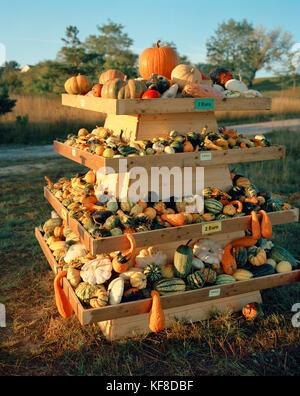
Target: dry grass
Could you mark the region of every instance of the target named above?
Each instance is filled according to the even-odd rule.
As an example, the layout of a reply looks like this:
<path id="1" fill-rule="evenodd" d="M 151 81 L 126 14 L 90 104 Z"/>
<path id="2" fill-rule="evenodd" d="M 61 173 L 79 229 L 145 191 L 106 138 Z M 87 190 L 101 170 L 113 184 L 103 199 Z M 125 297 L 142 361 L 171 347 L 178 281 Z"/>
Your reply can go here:
<path id="1" fill-rule="evenodd" d="M 243 111 L 221 112 L 216 112 L 218 120 L 224 120 L 232 122 L 236 122 L 240 120 L 249 120 L 252 122 L 258 122 L 267 118 L 270 119 L 281 119 L 288 118 L 294 116 L 300 116 L 300 97 L 284 97 L 277 97 L 273 98 L 272 103 L 272 108 L 270 112 L 269 110 L 263 111 Z"/>
<path id="2" fill-rule="evenodd" d="M 28 115 L 29 119 L 29 122 L 36 123 L 57 123 L 65 121 L 69 121 L 81 123 L 94 123 L 101 122 L 105 118 L 97 113 L 68 107 L 61 105 L 61 98 L 59 97 L 26 96 L 17 95 L 11 97 L 18 100 L 15 109 L 10 113 L 5 115 L 1 120 L 5 123 L 13 122 L 16 120 L 16 116 L 24 116 Z"/>

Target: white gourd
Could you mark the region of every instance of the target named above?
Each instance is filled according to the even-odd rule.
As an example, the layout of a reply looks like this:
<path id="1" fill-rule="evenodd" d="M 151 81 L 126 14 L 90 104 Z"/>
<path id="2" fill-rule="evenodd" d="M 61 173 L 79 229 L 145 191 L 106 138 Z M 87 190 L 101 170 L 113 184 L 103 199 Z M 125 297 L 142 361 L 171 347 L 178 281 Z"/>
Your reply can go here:
<path id="1" fill-rule="evenodd" d="M 100 285 L 104 283 L 111 278 L 112 272 L 112 264 L 109 258 L 100 257 L 96 259 L 89 262 L 82 267 L 80 274 L 84 282 L 87 282 L 92 285 Z"/>
<path id="2" fill-rule="evenodd" d="M 67 252 L 64 258 L 64 261 L 68 264 L 73 260 L 86 256 L 88 253 L 88 252 L 83 244 L 79 243 L 75 243 L 77 244 L 71 246 Z"/>
<path id="3" fill-rule="evenodd" d="M 124 290 L 124 280 L 120 277 L 115 279 L 109 284 L 108 288 L 109 296 L 109 305 L 116 305 L 120 304 L 121 301 L 123 296 Z"/>

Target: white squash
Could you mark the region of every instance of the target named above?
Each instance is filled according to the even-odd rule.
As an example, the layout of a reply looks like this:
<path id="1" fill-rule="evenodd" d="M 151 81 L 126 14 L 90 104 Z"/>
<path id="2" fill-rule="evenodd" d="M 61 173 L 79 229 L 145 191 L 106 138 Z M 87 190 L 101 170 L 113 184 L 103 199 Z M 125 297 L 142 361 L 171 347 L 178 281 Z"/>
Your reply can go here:
<path id="1" fill-rule="evenodd" d="M 88 253 L 88 252 L 83 244 L 79 243 L 75 243 L 77 244 L 71 246 L 67 252 L 64 258 L 64 261 L 68 264 L 73 260 L 86 256 Z"/>
<path id="2" fill-rule="evenodd" d="M 80 275 L 84 282 L 87 282 L 92 285 L 101 285 L 111 278 L 112 272 L 112 264 L 109 258 L 101 257 L 96 259 L 89 262 L 83 266 L 81 270 Z"/>
<path id="3" fill-rule="evenodd" d="M 248 87 L 241 81 L 234 79 L 230 80 L 225 83 L 225 88 L 230 91 L 242 93 L 242 92 L 246 92 L 248 91 Z"/>
<path id="4" fill-rule="evenodd" d="M 135 260 L 136 264 L 135 267 L 141 268 L 143 269 L 147 266 L 154 263 L 155 264 L 160 266 L 168 264 L 167 263 L 167 256 L 162 251 L 158 249 L 153 247 L 149 247 L 148 249 L 144 249 L 140 251 L 140 253 L 136 256 Z"/>
<path id="5" fill-rule="evenodd" d="M 200 84 L 202 80 L 202 75 L 200 72 L 195 66 L 189 65 L 180 64 L 174 68 L 172 72 L 171 77 L 173 83 L 178 85 L 181 90 L 188 84 Z"/>
<path id="6" fill-rule="evenodd" d="M 276 267 L 276 272 L 279 273 L 285 273 L 292 272 L 292 267 L 291 263 L 290 263 L 286 261 L 283 261 L 279 263 Z"/>
<path id="7" fill-rule="evenodd" d="M 178 84 L 175 84 L 172 86 L 165 92 L 164 91 L 163 95 L 160 97 L 164 99 L 171 98 L 176 98 L 179 88 Z"/>
<path id="8" fill-rule="evenodd" d="M 124 290 L 124 280 L 120 277 L 115 279 L 109 284 L 108 288 L 109 296 L 109 305 L 116 305 L 120 304 L 121 301 L 123 296 Z"/>
<path id="9" fill-rule="evenodd" d="M 74 268 L 69 268 L 67 272 L 67 279 L 71 285 L 72 287 L 76 289 L 79 285 L 81 281 L 80 271 Z"/>

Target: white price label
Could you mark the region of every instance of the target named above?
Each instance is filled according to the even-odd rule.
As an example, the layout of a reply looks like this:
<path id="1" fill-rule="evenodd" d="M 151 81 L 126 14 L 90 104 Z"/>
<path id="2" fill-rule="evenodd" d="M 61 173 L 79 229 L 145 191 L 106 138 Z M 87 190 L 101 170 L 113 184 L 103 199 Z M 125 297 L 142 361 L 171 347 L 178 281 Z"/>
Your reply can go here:
<path id="1" fill-rule="evenodd" d="M 85 99 L 81 98 L 83 99 L 80 99 L 80 105 L 83 109 L 85 106 Z"/>
<path id="2" fill-rule="evenodd" d="M 75 157 L 76 157 L 76 150 L 74 147 L 72 150 L 72 156 Z"/>
<path id="3" fill-rule="evenodd" d="M 218 297 L 219 297 L 221 293 L 221 289 L 220 288 L 218 289 L 214 289 L 209 291 L 209 298 Z"/>
<path id="4" fill-rule="evenodd" d="M 211 161 L 212 159 L 212 153 L 210 152 L 202 152 L 204 153 L 200 153 L 200 161 Z"/>

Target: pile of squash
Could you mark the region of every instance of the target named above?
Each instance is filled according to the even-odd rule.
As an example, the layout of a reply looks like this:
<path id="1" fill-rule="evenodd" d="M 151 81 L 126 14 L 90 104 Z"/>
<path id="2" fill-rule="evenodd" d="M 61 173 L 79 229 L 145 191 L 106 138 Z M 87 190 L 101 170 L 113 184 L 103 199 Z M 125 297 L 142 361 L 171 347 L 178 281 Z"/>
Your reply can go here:
<path id="1" fill-rule="evenodd" d="M 53 194 L 68 211 L 68 216 L 80 222 L 87 231 L 95 238 L 102 238 L 155 230 L 173 227 L 179 227 L 192 224 L 223 220 L 249 215 L 254 211 L 257 213 L 261 210 L 272 212 L 292 209 L 291 205 L 272 198 L 270 193 L 264 190 L 260 191 L 246 178 L 240 175 L 231 174 L 234 186 L 229 192 L 223 192 L 216 188 L 205 188 L 203 192 L 204 202 L 204 210 L 201 214 L 197 210 L 196 199 L 200 197 L 185 198 L 182 202 L 176 202 L 175 197 L 171 197 L 169 202 L 154 202 L 153 197 L 154 193 L 150 192 L 144 201 L 133 202 L 129 201 L 121 202 L 105 194 L 96 197 L 97 183 L 95 172 L 91 170 L 87 174 L 77 175 L 70 180 L 62 178 L 53 184 L 47 177 L 48 187 Z"/>
<path id="2" fill-rule="evenodd" d="M 75 95 L 87 95 L 109 99 L 147 99 L 187 97 L 204 98 L 249 97 L 261 97 L 262 95 L 257 91 L 251 90 L 241 81 L 234 79 L 234 76 L 228 70 L 221 68 L 217 68 L 211 71 L 208 77 L 205 75 L 193 65 L 179 64 L 178 56 L 175 50 L 168 46 L 160 46 L 161 41 L 158 41 L 156 47 L 146 49 L 141 55 L 139 61 L 139 69 L 140 77 L 135 79 L 127 79 L 127 76 L 119 70 L 113 69 L 108 70 L 102 73 L 97 84 L 93 84 L 87 76 L 78 75 L 72 77 L 65 82 L 65 89 L 67 93 Z M 207 85 L 207 79 L 211 83 Z"/>
<path id="3" fill-rule="evenodd" d="M 224 249 L 216 242 L 212 240 L 201 240 L 190 246 L 190 241 L 185 245 L 181 245 L 175 250 L 173 263 L 169 263 L 166 254 L 158 248 L 150 247 L 137 251 L 133 235 L 127 235 L 131 247 L 125 251 L 92 256 L 86 249 L 63 221 L 53 211 L 52 218 L 39 227 L 45 240 L 62 270 L 67 272 L 67 278 L 83 305 L 90 308 L 101 308 L 106 306 L 144 299 L 151 298 L 151 291 L 155 290 L 162 296 L 211 286 L 231 283 L 271 275 L 277 273 L 289 272 L 298 268 L 299 262 L 286 250 L 280 246 L 276 246 L 268 239 L 260 238 L 255 246 L 249 247 L 240 246 L 234 249 L 233 253 L 237 264 L 236 270 L 230 275 L 226 273 L 224 265 Z"/>
<path id="4" fill-rule="evenodd" d="M 206 151 L 220 151 L 232 149 L 246 149 L 256 147 L 260 148 L 271 146 L 271 142 L 264 136 L 258 135 L 252 138 L 237 134 L 236 130 L 229 130 L 222 128 L 217 132 L 209 132 L 208 128 L 204 128 L 201 133 L 194 132 L 190 132 L 186 135 L 180 134 L 172 130 L 167 138 L 159 137 L 151 140 L 137 141 L 127 143 L 122 140 L 122 133 L 118 136 L 114 135 L 113 131 L 103 127 L 97 127 L 91 132 L 83 128 L 79 130 L 77 134 L 69 134 L 64 143 L 69 146 L 101 156 L 105 158 L 120 158 L 179 153 Z"/>

